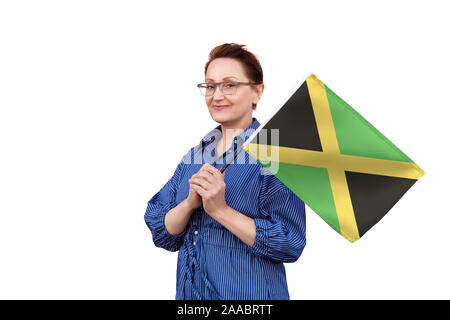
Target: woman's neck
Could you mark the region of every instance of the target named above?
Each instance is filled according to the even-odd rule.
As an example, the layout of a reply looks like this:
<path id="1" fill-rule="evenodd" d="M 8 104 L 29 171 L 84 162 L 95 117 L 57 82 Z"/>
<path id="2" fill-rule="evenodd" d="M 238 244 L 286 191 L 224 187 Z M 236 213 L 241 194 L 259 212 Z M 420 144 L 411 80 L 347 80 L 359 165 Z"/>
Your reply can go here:
<path id="1" fill-rule="evenodd" d="M 252 117 L 249 118 L 251 119 L 246 119 L 237 124 L 221 124 L 222 134 L 222 139 L 225 144 L 231 143 L 231 142 L 234 138 L 235 137 L 242 133 L 245 129 L 251 125 L 253 121 Z"/>

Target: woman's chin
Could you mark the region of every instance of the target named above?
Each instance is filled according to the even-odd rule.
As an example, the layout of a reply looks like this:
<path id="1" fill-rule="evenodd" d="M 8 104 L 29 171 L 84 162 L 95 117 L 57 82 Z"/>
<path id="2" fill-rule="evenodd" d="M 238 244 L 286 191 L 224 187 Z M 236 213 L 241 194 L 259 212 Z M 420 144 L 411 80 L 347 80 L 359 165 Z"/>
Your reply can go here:
<path id="1" fill-rule="evenodd" d="M 232 115 L 231 114 L 227 112 L 223 112 L 223 110 L 218 111 L 216 110 L 212 110 L 211 113 L 211 117 L 217 122 L 225 122 L 229 121 L 232 117 Z"/>

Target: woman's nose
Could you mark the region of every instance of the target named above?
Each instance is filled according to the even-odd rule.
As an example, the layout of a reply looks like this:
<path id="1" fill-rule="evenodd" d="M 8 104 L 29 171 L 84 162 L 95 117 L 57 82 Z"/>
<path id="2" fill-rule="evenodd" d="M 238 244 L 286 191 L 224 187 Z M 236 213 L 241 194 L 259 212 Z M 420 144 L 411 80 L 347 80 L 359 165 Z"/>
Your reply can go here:
<path id="1" fill-rule="evenodd" d="M 222 99 L 223 97 L 224 96 L 220 87 L 217 87 L 213 95 L 213 98 L 216 99 Z"/>

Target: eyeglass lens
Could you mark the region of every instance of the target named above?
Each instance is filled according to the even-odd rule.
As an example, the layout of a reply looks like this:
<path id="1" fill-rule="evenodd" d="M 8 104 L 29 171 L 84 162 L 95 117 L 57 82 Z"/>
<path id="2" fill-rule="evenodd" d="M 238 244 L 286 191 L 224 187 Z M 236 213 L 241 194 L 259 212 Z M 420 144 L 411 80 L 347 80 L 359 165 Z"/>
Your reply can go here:
<path id="1" fill-rule="evenodd" d="M 234 94 L 236 91 L 237 85 L 234 83 L 230 82 L 226 82 L 224 83 L 220 83 L 220 87 L 221 92 L 226 95 L 230 94 Z M 216 89 L 219 85 L 217 84 L 210 83 L 206 83 L 201 87 L 200 88 L 202 94 L 207 96 L 212 95 L 214 94 Z"/>

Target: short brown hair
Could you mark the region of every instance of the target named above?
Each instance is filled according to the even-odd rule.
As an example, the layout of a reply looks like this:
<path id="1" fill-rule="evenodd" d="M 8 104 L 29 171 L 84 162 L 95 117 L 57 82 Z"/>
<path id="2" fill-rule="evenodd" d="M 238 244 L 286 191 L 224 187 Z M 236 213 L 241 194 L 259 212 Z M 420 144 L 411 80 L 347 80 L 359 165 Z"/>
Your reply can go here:
<path id="1" fill-rule="evenodd" d="M 226 43 L 212 49 L 209 55 L 209 59 L 205 66 L 205 77 L 209 65 L 214 59 L 219 58 L 225 57 L 232 58 L 236 59 L 242 63 L 244 70 L 245 74 L 250 81 L 258 84 L 263 83 L 263 73 L 262 68 L 258 59 L 256 56 L 245 48 L 244 49 L 245 45 L 234 43 Z M 256 109 L 256 104 L 253 104 L 253 109 Z"/>

